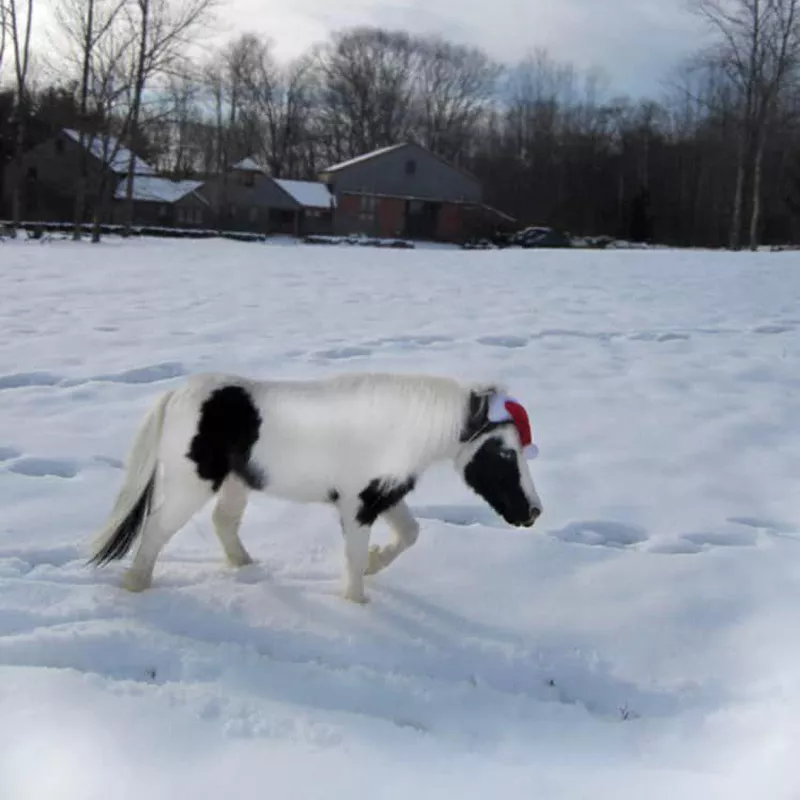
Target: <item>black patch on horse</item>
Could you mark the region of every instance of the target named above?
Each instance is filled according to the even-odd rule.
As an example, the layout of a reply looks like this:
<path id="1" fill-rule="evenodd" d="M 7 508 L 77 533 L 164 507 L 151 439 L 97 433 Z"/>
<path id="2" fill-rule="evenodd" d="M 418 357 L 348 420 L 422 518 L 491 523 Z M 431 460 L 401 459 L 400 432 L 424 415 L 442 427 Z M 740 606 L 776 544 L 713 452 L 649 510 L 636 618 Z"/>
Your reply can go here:
<path id="1" fill-rule="evenodd" d="M 512 525 L 524 524 L 530 520 L 531 514 L 530 504 L 521 487 L 521 477 L 515 451 L 509 448 L 498 438 L 489 438 L 477 450 L 464 470 L 464 480 L 471 489 L 486 500 L 493 509 Z"/>
<path id="2" fill-rule="evenodd" d="M 250 462 L 252 449 L 258 438 L 262 419 L 250 395 L 244 388 L 237 386 L 227 386 L 213 391 L 201 408 L 197 432 L 193 438 L 187 456 L 197 464 L 197 473 L 201 479 L 210 481 L 215 492 L 219 489 L 226 477 L 232 472 L 242 479 L 250 488 L 260 490 L 266 486 L 266 477 L 262 470 Z"/>
<path id="3" fill-rule="evenodd" d="M 330 503 L 334 503 L 334 504 L 338 502 L 340 498 L 339 492 L 335 489 L 330 489 L 327 496 Z"/>
<path id="4" fill-rule="evenodd" d="M 373 525 L 379 516 L 393 507 L 415 488 L 416 478 L 412 476 L 403 481 L 392 479 L 373 479 L 359 495 L 361 506 L 356 515 L 356 520 L 360 525 L 367 526 Z"/>

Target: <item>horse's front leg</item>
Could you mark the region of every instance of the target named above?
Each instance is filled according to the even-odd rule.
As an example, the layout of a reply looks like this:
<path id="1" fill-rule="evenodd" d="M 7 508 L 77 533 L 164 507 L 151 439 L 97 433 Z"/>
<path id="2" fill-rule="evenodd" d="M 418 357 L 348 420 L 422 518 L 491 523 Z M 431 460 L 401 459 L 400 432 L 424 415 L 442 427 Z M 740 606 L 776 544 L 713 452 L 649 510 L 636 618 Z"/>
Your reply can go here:
<path id="1" fill-rule="evenodd" d="M 369 548 L 366 575 L 372 575 L 386 568 L 403 552 L 412 546 L 417 540 L 419 533 L 419 525 L 417 521 L 412 515 L 406 501 L 402 500 L 382 514 L 393 531 L 394 539 L 390 544 L 383 547 L 375 545 Z"/>
<path id="2" fill-rule="evenodd" d="M 364 577 L 367 568 L 369 552 L 369 542 L 371 526 L 361 523 L 357 518 L 357 511 L 344 506 L 340 509 L 342 530 L 344 540 L 345 556 L 344 597 L 353 602 L 364 604 L 369 601 L 364 592 Z"/>

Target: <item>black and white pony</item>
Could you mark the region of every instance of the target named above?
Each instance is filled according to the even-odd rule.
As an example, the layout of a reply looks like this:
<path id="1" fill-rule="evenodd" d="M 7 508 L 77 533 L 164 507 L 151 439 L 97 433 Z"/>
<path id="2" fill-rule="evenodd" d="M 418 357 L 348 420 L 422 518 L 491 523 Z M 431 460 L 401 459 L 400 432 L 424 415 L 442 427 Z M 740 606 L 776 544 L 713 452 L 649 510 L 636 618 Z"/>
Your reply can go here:
<path id="1" fill-rule="evenodd" d="M 124 579 L 125 588 L 138 592 L 151 586 L 155 562 L 164 545 L 216 494 L 212 522 L 228 561 L 235 567 L 253 563 L 238 534 L 250 490 L 258 490 L 290 501 L 332 503 L 340 517 L 346 555 L 344 597 L 365 603 L 364 576 L 383 570 L 416 541 L 420 529 L 404 500 L 424 471 L 434 463 L 450 459 L 468 486 L 512 526 L 532 526 L 543 510 L 525 459 L 536 454 L 526 410 L 497 386 L 465 385 L 444 377 L 366 373 L 312 381 L 260 381 L 219 374 L 195 375 L 180 387 L 162 395 L 140 425 L 129 454 L 123 483 L 108 521 L 96 541 L 90 563 L 97 565 L 123 558 L 138 538 L 138 548 Z M 383 547 L 369 547 L 371 527 L 381 516 L 394 532 L 393 542 Z"/>

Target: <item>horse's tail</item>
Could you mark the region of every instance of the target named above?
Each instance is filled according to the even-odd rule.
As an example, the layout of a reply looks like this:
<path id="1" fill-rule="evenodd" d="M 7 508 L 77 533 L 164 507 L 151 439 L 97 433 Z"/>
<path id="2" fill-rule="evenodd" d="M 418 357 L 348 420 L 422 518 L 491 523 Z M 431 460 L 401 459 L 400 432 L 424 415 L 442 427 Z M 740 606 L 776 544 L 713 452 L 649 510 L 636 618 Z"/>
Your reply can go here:
<path id="1" fill-rule="evenodd" d="M 123 482 L 105 526 L 96 538 L 92 549 L 93 553 L 89 564 L 100 565 L 123 558 L 127 554 L 143 527 L 150 512 L 155 485 L 158 453 L 166 407 L 174 392 L 168 391 L 161 396 L 142 421 L 133 441 L 128 457 Z"/>

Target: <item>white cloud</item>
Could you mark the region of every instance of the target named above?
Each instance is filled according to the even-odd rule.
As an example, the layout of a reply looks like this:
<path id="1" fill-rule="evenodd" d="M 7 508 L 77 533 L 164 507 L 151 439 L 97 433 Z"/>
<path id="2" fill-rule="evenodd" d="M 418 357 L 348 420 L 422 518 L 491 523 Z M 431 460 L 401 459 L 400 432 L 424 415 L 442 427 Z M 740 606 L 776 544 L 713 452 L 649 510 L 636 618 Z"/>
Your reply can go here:
<path id="1" fill-rule="evenodd" d="M 480 45 L 496 58 L 509 62 L 520 58 L 537 47 L 545 47 L 556 60 L 572 62 L 581 69 L 602 68 L 609 77 L 614 92 L 659 92 L 659 82 L 680 59 L 700 44 L 702 28 L 681 0 L 560 0 L 550 3 L 533 3 L 529 0 L 496 0 L 489 6 L 482 0 L 463 0 L 457 6 L 450 0 L 394 0 L 376 3 L 365 0 L 345 0 L 332 4 L 325 0 L 295 0 L 291 5 L 279 0 L 227 0 L 230 10 L 222 13 L 230 27 L 238 31 L 252 30 L 269 35 L 274 40 L 277 52 L 284 57 L 297 56 L 313 43 L 324 39 L 331 30 L 359 24 L 374 24 L 413 31 L 439 33 L 453 40 Z"/>

